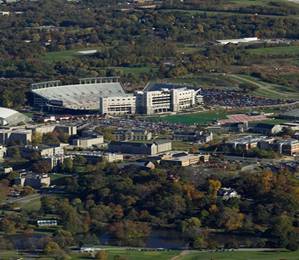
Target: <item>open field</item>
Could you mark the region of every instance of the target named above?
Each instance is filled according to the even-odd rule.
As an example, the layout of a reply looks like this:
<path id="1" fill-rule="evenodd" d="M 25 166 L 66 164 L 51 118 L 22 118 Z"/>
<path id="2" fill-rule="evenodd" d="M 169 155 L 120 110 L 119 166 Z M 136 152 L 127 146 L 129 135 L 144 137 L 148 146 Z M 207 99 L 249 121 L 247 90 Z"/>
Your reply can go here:
<path id="1" fill-rule="evenodd" d="M 127 257 L 128 259 L 133 260 L 149 260 L 153 259 L 166 260 L 171 259 L 175 256 L 178 255 L 178 251 L 153 251 L 146 251 L 142 252 L 138 251 L 125 251 L 121 250 L 117 251 L 118 250 L 112 250 L 114 251 L 109 251 L 109 260 L 111 260 L 115 259 L 114 257 L 118 255 Z"/>
<path id="2" fill-rule="evenodd" d="M 259 48 L 247 50 L 250 54 L 261 56 L 281 57 L 290 56 L 299 56 L 299 46 L 279 46 L 277 47 L 273 47 Z"/>
<path id="3" fill-rule="evenodd" d="M 276 0 L 272 1 L 268 0 L 232 0 L 225 3 L 226 4 L 219 5 L 217 10 L 210 10 L 178 9 L 160 9 L 159 12 L 179 12 L 184 13 L 190 15 L 204 14 L 208 16 L 221 16 L 225 17 L 230 16 L 255 16 L 257 13 L 249 12 L 239 12 L 239 8 L 254 6 L 263 7 L 271 7 L 271 2 L 286 3 L 289 8 L 298 7 L 299 3 L 296 3 L 292 1 L 282 0 Z M 267 17 L 277 19 L 281 19 L 281 17 L 288 17 L 292 18 L 299 19 L 299 15 L 291 15 L 285 16 L 273 14 L 258 14 L 259 17 Z M 293 1 L 299 1 L 295 0 Z"/>
<path id="4" fill-rule="evenodd" d="M 288 260 L 298 260 L 299 258 L 299 252 L 254 252 L 248 251 L 246 252 L 218 252 L 214 253 L 206 252 L 191 253 L 177 259 L 178 260 L 212 260 L 210 259 L 217 260 L 283 260 L 281 259 Z"/>
<path id="5" fill-rule="evenodd" d="M 251 5 L 260 6 L 268 6 L 272 3 L 286 3 L 290 4 L 290 2 L 294 2 L 296 1 L 280 0 L 231 0 L 227 2 L 240 6 L 253 6 Z"/>
<path id="6" fill-rule="evenodd" d="M 196 87 L 197 88 L 217 88 L 222 89 L 220 88 L 227 89 L 238 89 L 238 82 L 231 78 L 226 76 L 226 74 L 216 73 L 206 73 L 204 74 L 191 75 L 187 77 L 171 79 L 168 81 L 178 83 L 184 83 L 192 85 Z"/>
<path id="7" fill-rule="evenodd" d="M 281 252 L 277 251 L 273 252 L 241 251 L 214 252 L 187 251 L 178 251 L 174 250 L 166 251 L 140 251 L 126 250 L 119 248 L 121 249 L 108 249 L 107 251 L 109 255 L 109 260 L 115 259 L 115 256 L 121 256 L 126 257 L 127 260 L 152 260 L 156 259 L 163 260 L 223 260 L 285 260 L 299 260 L 299 251 L 293 252 L 283 251 Z M 72 259 L 92 259 L 87 257 L 82 256 L 74 255 Z"/>
<path id="8" fill-rule="evenodd" d="M 113 69 L 118 72 L 118 71 L 122 73 L 123 74 L 134 74 L 138 76 L 143 73 L 149 73 L 151 70 L 156 71 L 157 69 L 158 68 L 153 68 L 149 66 L 134 66 L 130 67 L 110 67 L 108 68 Z"/>
<path id="9" fill-rule="evenodd" d="M 217 120 L 226 118 L 227 112 L 223 111 L 209 111 L 205 112 L 193 113 L 188 114 L 170 115 L 149 118 L 154 121 L 163 121 L 171 123 L 184 124 L 191 125 L 193 124 L 206 125 L 213 122 Z"/>
<path id="10" fill-rule="evenodd" d="M 172 79 L 170 81 L 178 83 L 185 83 L 190 84 L 198 88 L 216 88 L 226 90 L 240 90 L 239 85 L 244 83 L 258 87 L 255 91 L 249 93 L 249 94 L 268 98 L 279 99 L 299 99 L 299 95 L 298 91 L 294 88 L 287 86 L 269 83 L 248 75 L 238 74 L 211 73 L 208 74 L 191 75 L 188 77 Z"/>
<path id="11" fill-rule="evenodd" d="M 258 87 L 258 89 L 250 93 L 250 94 L 263 97 L 278 99 L 284 98 L 285 99 L 299 99 L 299 93 L 293 89 L 287 86 L 283 86 L 281 85 L 268 83 L 251 76 L 247 75 L 235 74 L 226 74 L 227 77 L 229 77 L 239 83 L 242 83 L 251 84 Z"/>
<path id="12" fill-rule="evenodd" d="M 292 252 L 288 251 L 275 251 L 270 252 L 262 251 L 237 251 L 215 252 L 202 252 L 193 250 L 191 251 L 180 251 L 176 250 L 162 251 L 148 251 L 128 250 L 125 248 L 110 248 L 110 247 L 106 249 L 108 256 L 108 260 L 114 260 L 116 256 L 123 257 L 128 260 L 153 260 L 157 259 L 162 260 L 226 260 L 292 260 L 299 260 L 299 251 Z M 14 251 L 6 251 L 2 250 L 0 253 L 0 259 L 15 259 L 18 257 L 28 257 L 29 255 Z M 72 253 L 70 259 L 74 260 L 93 259 L 95 258 L 88 254 Z M 38 259 L 55 259 L 53 257 L 42 255 L 38 255 Z"/>
<path id="13" fill-rule="evenodd" d="M 48 52 L 43 56 L 40 57 L 41 60 L 45 62 L 52 63 L 71 60 L 77 57 L 83 56 L 86 54 L 81 54 L 77 52 L 82 51 L 93 50 L 97 50 L 100 48 L 94 47 L 90 47 L 86 48 L 76 49 L 69 50 L 65 50 L 52 52 Z"/>
<path id="14" fill-rule="evenodd" d="M 172 146 L 173 150 L 180 151 L 185 150 L 189 151 L 192 147 L 198 147 L 198 145 L 195 145 L 195 146 L 189 143 L 181 141 L 172 141 Z"/>

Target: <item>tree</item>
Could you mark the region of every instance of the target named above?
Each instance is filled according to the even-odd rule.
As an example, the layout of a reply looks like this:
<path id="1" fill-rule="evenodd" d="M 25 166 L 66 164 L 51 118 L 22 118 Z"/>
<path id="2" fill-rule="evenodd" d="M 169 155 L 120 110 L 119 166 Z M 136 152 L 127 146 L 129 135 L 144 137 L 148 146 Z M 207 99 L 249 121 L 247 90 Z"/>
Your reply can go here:
<path id="1" fill-rule="evenodd" d="M 73 170 L 73 162 L 72 158 L 66 158 L 63 162 L 62 166 L 62 170 L 68 173 L 71 173 Z"/>
<path id="2" fill-rule="evenodd" d="M 271 230 L 271 234 L 277 238 L 279 246 L 286 247 L 288 243 L 288 239 L 294 231 L 294 228 L 292 224 L 292 220 L 288 215 L 284 214 L 281 215 L 277 217 L 273 220 L 273 224 Z"/>
<path id="3" fill-rule="evenodd" d="M 37 173 L 41 174 L 48 173 L 51 171 L 51 167 L 50 163 L 44 160 L 39 160 L 41 161 L 38 161 L 32 165 L 32 170 Z"/>
<path id="4" fill-rule="evenodd" d="M 262 174 L 262 186 L 263 192 L 267 193 L 268 192 L 271 190 L 273 178 L 273 173 L 271 171 L 267 171 L 263 173 Z"/>
<path id="5" fill-rule="evenodd" d="M 70 258 L 60 247 L 57 243 L 53 241 L 50 241 L 45 245 L 44 250 L 45 254 L 54 257 L 54 259 L 61 260 L 70 259 Z"/>
<path id="6" fill-rule="evenodd" d="M 6 199 L 8 195 L 9 191 L 9 185 L 8 187 L 9 182 L 6 180 L 2 180 L 0 183 L 0 203 L 4 202 Z"/>
<path id="7" fill-rule="evenodd" d="M 223 212 L 222 213 L 219 218 L 220 218 L 219 221 L 222 226 L 229 231 L 236 230 L 242 227 L 243 223 L 245 217 L 244 214 L 240 213 L 238 209 L 236 208 L 231 208 L 225 207 Z"/>
<path id="8" fill-rule="evenodd" d="M 42 143 L 42 135 L 40 133 L 36 132 L 35 131 L 32 135 L 32 145 L 38 145 Z"/>
<path id="9" fill-rule="evenodd" d="M 43 135 L 42 138 L 42 143 L 48 145 L 59 145 L 60 143 L 60 141 L 55 133 L 47 133 Z"/>
<path id="10" fill-rule="evenodd" d="M 109 257 L 107 251 L 103 250 L 101 250 L 97 252 L 95 256 L 95 259 L 98 260 L 108 260 Z"/>
<path id="11" fill-rule="evenodd" d="M 188 219 L 187 219 L 183 221 L 181 225 L 182 231 L 183 233 L 189 237 L 191 237 L 195 236 L 198 230 L 201 225 L 201 223 L 200 219 L 196 218 L 197 217 L 193 217 Z"/>
<path id="12" fill-rule="evenodd" d="M 288 241 L 286 247 L 286 249 L 293 251 L 297 251 L 299 248 L 299 239 L 298 234 L 294 232 L 290 232 L 288 236 Z"/>
<path id="13" fill-rule="evenodd" d="M 6 216 L 3 220 L 2 218 L 1 225 L 1 230 L 6 234 L 15 234 L 16 232 L 16 223 L 11 219 L 7 217 Z"/>
<path id="14" fill-rule="evenodd" d="M 9 148 L 9 153 L 11 158 L 15 160 L 18 160 L 22 158 L 21 156 L 20 149 L 17 147 L 13 147 Z"/>
<path id="15" fill-rule="evenodd" d="M 62 229 L 58 229 L 54 234 L 53 238 L 54 240 L 60 247 L 65 248 L 66 248 L 74 244 L 74 239 L 71 233 L 68 231 Z"/>
<path id="16" fill-rule="evenodd" d="M 200 236 L 197 236 L 193 243 L 193 248 L 198 249 L 203 249 L 207 247 L 207 243 L 204 237 Z"/>
<path id="17" fill-rule="evenodd" d="M 117 222 L 110 225 L 109 229 L 112 234 L 118 239 L 122 242 L 129 245 L 139 245 L 145 237 L 146 239 L 150 233 L 151 230 L 148 224 L 130 221 L 123 221 L 121 222 Z"/>
<path id="18" fill-rule="evenodd" d="M 84 226 L 80 215 L 75 208 L 70 204 L 69 204 L 68 200 L 62 200 L 58 205 L 58 211 L 62 219 L 65 229 L 73 234 L 80 233 L 84 232 L 85 226 Z"/>
<path id="19" fill-rule="evenodd" d="M 58 251 L 62 250 L 61 249 L 57 243 L 52 241 L 51 241 L 47 243 L 44 249 L 45 254 L 50 255 L 51 255 L 57 252 Z"/>
<path id="20" fill-rule="evenodd" d="M 215 201 L 217 196 L 217 194 L 219 190 L 221 187 L 221 182 L 218 180 L 210 179 L 209 182 L 209 189 L 211 197 L 211 199 Z"/>

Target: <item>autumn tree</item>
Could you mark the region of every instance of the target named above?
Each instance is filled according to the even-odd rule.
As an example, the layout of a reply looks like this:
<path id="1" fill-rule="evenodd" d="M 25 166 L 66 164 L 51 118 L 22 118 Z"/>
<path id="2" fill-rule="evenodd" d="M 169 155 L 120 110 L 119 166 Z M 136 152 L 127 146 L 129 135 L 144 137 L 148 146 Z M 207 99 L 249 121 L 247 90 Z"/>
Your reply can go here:
<path id="1" fill-rule="evenodd" d="M 221 187 L 221 182 L 218 180 L 210 179 L 209 182 L 209 189 L 210 195 L 212 200 L 215 201 L 217 197 L 217 194 L 219 190 Z"/>
<path id="2" fill-rule="evenodd" d="M 231 208 L 225 207 L 222 213 L 220 214 L 219 219 L 219 224 L 225 228 L 226 230 L 231 231 L 236 230 L 242 227 L 245 216 L 242 212 L 241 214 L 237 208 Z"/>
<path id="3" fill-rule="evenodd" d="M 107 251 L 103 250 L 98 251 L 95 255 L 95 259 L 98 260 L 108 260 L 109 257 Z"/>

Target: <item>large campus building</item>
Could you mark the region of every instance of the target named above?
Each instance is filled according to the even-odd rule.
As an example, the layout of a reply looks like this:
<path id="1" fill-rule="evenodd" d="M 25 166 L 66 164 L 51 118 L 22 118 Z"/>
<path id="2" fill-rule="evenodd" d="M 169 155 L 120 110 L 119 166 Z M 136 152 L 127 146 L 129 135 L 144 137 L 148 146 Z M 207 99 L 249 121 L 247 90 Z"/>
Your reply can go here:
<path id="1" fill-rule="evenodd" d="M 101 114 L 116 115 L 133 114 L 137 113 L 142 114 L 152 114 L 170 112 L 179 112 L 192 107 L 203 102 L 202 96 L 198 94 L 199 90 L 195 90 L 185 85 L 161 83 L 152 83 L 147 85 L 143 91 L 138 91 L 133 94 L 126 94 L 117 77 L 105 77 L 103 78 L 91 78 L 81 79 L 79 84 L 63 85 L 59 81 L 55 81 L 32 84 L 31 91 L 33 95 L 33 105 L 49 111 L 74 111 L 78 112 L 97 111 Z"/>
<path id="2" fill-rule="evenodd" d="M 178 112 L 195 106 L 196 102 L 196 92 L 194 89 L 180 88 L 174 89 L 164 88 L 164 89 L 152 91 L 140 91 L 136 93 L 136 102 L 139 114 L 148 114 L 148 115 L 152 114 L 170 112 Z"/>

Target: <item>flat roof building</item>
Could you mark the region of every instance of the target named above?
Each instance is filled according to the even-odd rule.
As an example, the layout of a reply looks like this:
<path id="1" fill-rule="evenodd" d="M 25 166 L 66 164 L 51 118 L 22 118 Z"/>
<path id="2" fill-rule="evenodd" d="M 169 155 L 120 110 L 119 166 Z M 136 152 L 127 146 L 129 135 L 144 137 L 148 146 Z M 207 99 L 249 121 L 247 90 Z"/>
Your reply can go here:
<path id="1" fill-rule="evenodd" d="M 132 95 L 125 95 L 121 96 L 99 97 L 99 110 L 100 114 L 119 115 L 131 114 L 135 114 L 136 110 L 136 97 Z"/>
<path id="2" fill-rule="evenodd" d="M 118 129 L 113 132 L 113 136 L 114 136 L 116 141 L 148 141 L 152 139 L 152 132 L 149 131 L 145 129 Z"/>
<path id="3" fill-rule="evenodd" d="M 165 88 L 164 89 L 151 91 L 140 91 L 136 92 L 136 102 L 137 112 L 141 114 L 148 114 L 148 115 L 152 114 L 170 112 L 179 112 L 192 107 L 196 105 L 196 97 L 197 93 L 194 89 L 182 88 L 175 88 L 171 89 Z"/>
<path id="4" fill-rule="evenodd" d="M 139 142 L 117 141 L 111 141 L 108 147 L 109 151 L 114 152 L 130 154 L 142 154 L 153 155 L 172 150 L 172 142 L 167 140 L 155 140 L 157 141 L 149 142 L 145 142 L 141 143 Z"/>
<path id="5" fill-rule="evenodd" d="M 0 145 L 11 145 L 15 144 L 24 145 L 29 144 L 32 140 L 32 132 L 31 130 L 21 129 L 0 129 Z"/>

